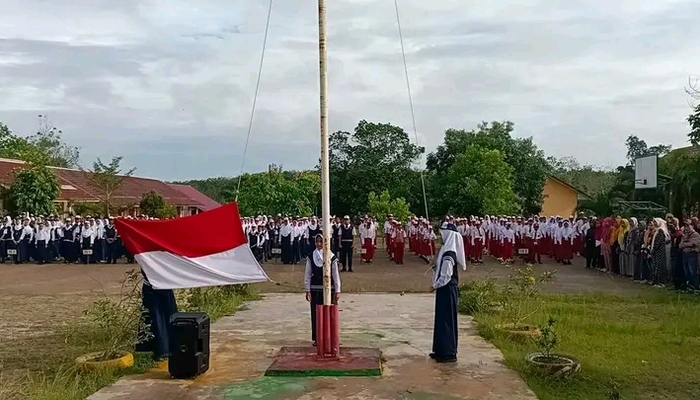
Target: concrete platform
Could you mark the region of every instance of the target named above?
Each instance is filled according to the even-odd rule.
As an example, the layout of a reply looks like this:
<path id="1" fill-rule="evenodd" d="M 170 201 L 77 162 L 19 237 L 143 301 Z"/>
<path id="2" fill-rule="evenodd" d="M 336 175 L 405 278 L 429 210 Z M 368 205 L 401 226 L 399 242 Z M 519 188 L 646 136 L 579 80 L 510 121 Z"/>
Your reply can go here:
<path id="1" fill-rule="evenodd" d="M 537 400 L 535 396 L 517 374 L 504 366 L 502 353 L 476 334 L 470 317 L 460 315 L 459 361 L 454 364 L 437 364 L 427 356 L 431 352 L 434 296 L 426 294 L 345 294 L 340 301 L 341 347 L 376 347 L 382 351 L 383 373 L 381 377 L 272 377 L 264 375 L 281 348 L 310 345 L 310 328 L 309 305 L 302 294 L 269 294 L 264 300 L 251 302 L 233 316 L 223 318 L 212 326 L 210 371 L 192 381 L 170 380 L 166 371 L 152 372 L 141 376 L 127 377 L 91 396 L 90 400 L 172 399 L 181 400 L 249 400 L 253 399 L 288 400 L 450 400 L 459 399 L 480 400 Z"/>
<path id="2" fill-rule="evenodd" d="M 352 376 L 380 376 L 382 371 L 381 360 L 381 353 L 378 348 L 340 347 L 338 360 L 318 360 L 316 347 L 282 347 L 270 366 L 265 373 L 265 376 L 329 377 Z"/>

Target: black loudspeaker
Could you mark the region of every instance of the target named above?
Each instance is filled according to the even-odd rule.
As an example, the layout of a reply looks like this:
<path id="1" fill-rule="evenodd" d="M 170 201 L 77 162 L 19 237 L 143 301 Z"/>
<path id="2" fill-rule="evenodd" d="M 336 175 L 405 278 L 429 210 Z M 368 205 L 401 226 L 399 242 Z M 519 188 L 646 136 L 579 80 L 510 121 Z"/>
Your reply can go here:
<path id="1" fill-rule="evenodd" d="M 192 379 L 205 372 L 209 369 L 210 351 L 210 318 L 206 313 L 198 312 L 191 313 L 176 313 L 171 316 L 170 323 L 171 327 L 170 350 L 171 354 L 168 360 L 168 370 L 172 378 L 177 379 Z"/>

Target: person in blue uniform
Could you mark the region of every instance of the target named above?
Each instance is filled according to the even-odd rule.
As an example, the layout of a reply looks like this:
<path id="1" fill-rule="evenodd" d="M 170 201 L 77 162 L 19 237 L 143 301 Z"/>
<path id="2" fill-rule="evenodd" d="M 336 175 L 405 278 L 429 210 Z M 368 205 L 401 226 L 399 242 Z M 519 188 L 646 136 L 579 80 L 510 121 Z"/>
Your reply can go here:
<path id="1" fill-rule="evenodd" d="M 456 362 L 457 358 L 458 336 L 458 290 L 459 280 L 458 271 L 460 266 L 466 270 L 466 263 L 463 240 L 453 224 L 443 224 L 441 229 L 442 245 L 434 267 L 433 279 L 431 290 L 435 292 L 435 314 L 432 351 L 430 357 L 440 363 Z"/>
<path id="2" fill-rule="evenodd" d="M 324 258 L 323 249 L 323 235 L 317 234 L 314 239 L 315 249 L 307 256 L 305 271 L 304 285 L 306 293 L 306 299 L 310 304 L 312 339 L 312 345 L 316 347 L 316 305 L 323 305 L 323 262 Z M 338 260 L 336 256 L 332 254 L 331 263 L 331 280 L 332 304 L 337 304 L 340 296 L 341 288 L 338 266 Z"/>

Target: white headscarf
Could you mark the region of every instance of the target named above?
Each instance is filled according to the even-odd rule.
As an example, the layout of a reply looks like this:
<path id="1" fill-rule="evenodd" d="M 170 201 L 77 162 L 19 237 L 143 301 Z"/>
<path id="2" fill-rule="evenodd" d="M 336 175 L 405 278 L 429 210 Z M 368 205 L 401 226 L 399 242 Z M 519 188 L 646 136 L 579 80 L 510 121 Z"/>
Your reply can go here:
<path id="1" fill-rule="evenodd" d="M 665 241 L 668 241 L 670 238 L 670 234 L 668 231 L 667 224 L 665 220 L 657 217 L 653 219 L 654 222 L 657 227 L 652 238 L 651 242 L 652 246 L 656 237 L 659 232 L 663 232 L 663 233 L 665 237 Z"/>
<path id="2" fill-rule="evenodd" d="M 451 251 L 455 252 L 457 264 L 461 265 L 464 271 L 467 267 L 465 255 L 463 238 L 458 232 L 447 229 L 441 229 L 442 245 L 437 258 L 438 262 L 441 262 L 443 256 L 446 252 Z"/>
<path id="3" fill-rule="evenodd" d="M 324 262 L 323 251 L 323 249 L 315 249 L 312 254 L 314 262 L 316 266 L 323 266 Z"/>

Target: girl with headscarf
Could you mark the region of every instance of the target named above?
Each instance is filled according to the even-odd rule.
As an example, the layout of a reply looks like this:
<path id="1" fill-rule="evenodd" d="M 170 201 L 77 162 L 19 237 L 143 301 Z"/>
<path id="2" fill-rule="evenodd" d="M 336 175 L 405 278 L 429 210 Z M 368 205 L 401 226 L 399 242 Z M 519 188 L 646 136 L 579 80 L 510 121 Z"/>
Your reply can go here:
<path id="1" fill-rule="evenodd" d="M 643 237 L 642 253 L 643 257 L 642 266 L 642 282 L 647 282 L 645 283 L 651 284 L 651 263 L 649 255 L 651 250 L 652 239 L 656 230 L 653 218 L 647 222 L 645 231 Z"/>
<path id="2" fill-rule="evenodd" d="M 628 255 L 627 250 L 625 245 L 627 237 L 629 233 L 630 227 L 629 221 L 626 219 L 621 219 L 619 225 L 617 232 L 617 237 L 616 241 L 618 245 L 618 250 L 617 254 L 619 269 L 619 274 L 622 276 L 628 276 L 628 269 L 632 270 L 628 265 Z"/>
<path id="3" fill-rule="evenodd" d="M 620 273 L 619 255 L 620 249 L 620 243 L 618 242 L 619 234 L 621 230 L 622 219 L 619 216 L 613 219 L 611 231 L 608 240 L 610 244 L 611 264 L 608 268 L 609 272 L 616 274 Z"/>
<path id="4" fill-rule="evenodd" d="M 306 262 L 304 284 L 306 295 L 306 299 L 310 304 L 311 326 L 311 337 L 313 346 L 316 346 L 316 305 L 324 305 L 323 282 L 324 252 L 323 245 L 323 235 L 320 233 L 314 237 L 314 249 L 308 256 Z M 337 304 L 340 296 L 341 289 L 338 258 L 332 254 L 331 259 L 331 304 Z"/>
<path id="5" fill-rule="evenodd" d="M 696 291 L 700 290 L 700 278 L 698 275 L 698 262 L 700 250 L 700 234 L 696 231 L 692 225 L 692 221 L 687 221 L 683 228 L 683 237 L 679 246 L 683 252 L 683 260 L 684 272 L 687 282 L 687 291 Z"/>
<path id="6" fill-rule="evenodd" d="M 440 363 L 456 362 L 457 358 L 458 330 L 458 294 L 459 275 L 458 271 L 460 266 L 466 271 L 466 260 L 464 253 L 462 236 L 455 230 L 449 229 L 446 224 L 441 228 L 442 246 L 436 259 L 431 290 L 435 292 L 435 314 L 432 351 L 430 357 Z"/>
<path id="7" fill-rule="evenodd" d="M 612 267 L 611 254 L 611 245 L 609 239 L 611 235 L 612 231 L 612 226 L 613 218 L 608 217 L 603 220 L 600 235 L 600 249 L 603 260 L 603 265 L 600 266 L 599 270 L 604 271 L 602 272 L 610 271 Z"/>
<path id="8" fill-rule="evenodd" d="M 597 220 L 590 220 L 589 227 L 584 237 L 584 252 L 586 259 L 586 268 L 597 269 L 598 265 L 598 260 L 600 256 L 600 242 L 597 238 L 599 237 L 599 232 L 601 228 L 597 226 Z"/>
<path id="9" fill-rule="evenodd" d="M 670 244 L 670 251 L 669 258 L 671 269 L 671 275 L 675 290 L 684 290 L 686 285 L 686 281 L 683 265 L 683 250 L 679 247 L 683 236 L 678 218 L 672 217 L 671 219 L 671 223 L 668 228 L 671 239 Z"/>
<path id="10" fill-rule="evenodd" d="M 653 222 L 654 232 L 651 238 L 649 250 L 649 258 L 651 273 L 651 284 L 657 287 L 664 287 L 667 280 L 667 267 L 666 244 L 670 239 L 670 237 L 665 220 L 661 218 L 654 218 Z"/>
<path id="11" fill-rule="evenodd" d="M 631 256 L 633 259 L 633 281 L 643 281 L 643 264 L 646 258 L 642 256 L 642 248 L 644 244 L 644 238 L 646 230 L 646 222 L 642 220 L 635 223 L 637 227 L 633 229 L 630 235 L 632 238 L 630 241 L 632 247 L 631 252 Z M 634 217 L 633 221 L 637 221 Z"/>
<path id="12" fill-rule="evenodd" d="M 558 233 L 558 239 L 560 242 L 560 251 L 559 255 L 563 265 L 570 265 L 573 258 L 574 252 L 574 230 L 571 226 L 569 221 L 564 221 L 562 229 Z"/>
<path id="13" fill-rule="evenodd" d="M 628 231 L 624 239 L 624 254 L 625 274 L 622 276 L 629 277 L 633 277 L 635 268 L 635 261 L 636 259 L 634 251 L 634 244 L 636 239 L 638 222 L 635 217 L 631 217 L 629 221 Z"/>

